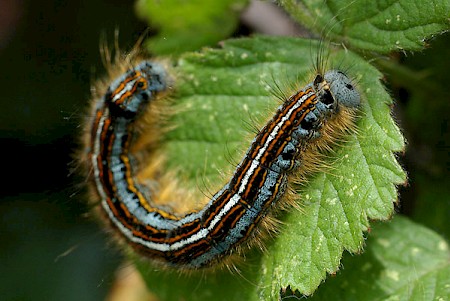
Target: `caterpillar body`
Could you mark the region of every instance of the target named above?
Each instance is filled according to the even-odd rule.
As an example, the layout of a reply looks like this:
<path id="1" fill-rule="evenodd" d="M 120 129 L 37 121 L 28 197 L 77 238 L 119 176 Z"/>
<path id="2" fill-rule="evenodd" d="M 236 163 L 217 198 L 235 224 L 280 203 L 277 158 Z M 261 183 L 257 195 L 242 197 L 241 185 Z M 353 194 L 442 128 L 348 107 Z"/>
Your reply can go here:
<path id="1" fill-rule="evenodd" d="M 284 198 L 293 177 L 300 173 L 304 164 L 310 164 L 316 153 L 351 127 L 353 118 L 360 103 L 360 96 L 350 79 L 341 71 L 333 70 L 316 74 L 313 82 L 298 90 L 280 105 L 273 116 L 259 131 L 229 180 L 200 210 L 182 215 L 170 212 L 156 205 L 154 201 L 157 197 L 150 188 L 144 188 L 135 175 L 138 168 L 131 149 L 136 131 L 136 125 L 145 110 L 151 110 L 153 101 L 164 101 L 157 96 L 167 89 L 169 76 L 161 63 L 144 60 L 131 63 L 132 67 L 114 79 L 95 101 L 92 120 L 87 123 L 86 153 L 88 158 L 87 163 L 95 197 L 100 201 L 101 210 L 110 223 L 134 250 L 158 262 L 185 269 L 194 269 L 211 266 L 232 254 L 257 234 L 256 230 L 264 219 L 280 206 L 280 200 Z"/>

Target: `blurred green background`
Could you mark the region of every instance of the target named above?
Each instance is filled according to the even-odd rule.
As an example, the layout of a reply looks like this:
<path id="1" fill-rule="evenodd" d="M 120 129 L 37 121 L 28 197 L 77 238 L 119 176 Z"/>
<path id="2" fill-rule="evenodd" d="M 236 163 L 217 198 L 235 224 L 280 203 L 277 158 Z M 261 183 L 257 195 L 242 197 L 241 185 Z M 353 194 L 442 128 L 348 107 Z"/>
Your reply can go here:
<path id="1" fill-rule="evenodd" d="M 107 0 L 58 1 L 2 0 L 0 4 L 0 92 L 0 135 L 4 174 L 1 187 L 0 214 L 0 300 L 102 300 L 114 280 L 114 271 L 122 259 L 103 232 L 87 213 L 88 209 L 82 184 L 85 179 L 70 171 L 77 165 L 71 164 L 81 130 L 80 126 L 88 103 L 90 82 L 104 73 L 98 49 L 100 35 L 105 33 L 109 41 L 113 41 L 115 27 L 120 29 L 119 45 L 128 50 L 147 26 L 135 16 L 133 1 Z M 398 55 L 392 58 L 393 64 L 380 65 L 386 76 L 386 84 L 397 103 L 395 113 L 408 141 L 407 153 L 399 158 L 409 174 L 409 186 L 401 188 L 399 211 L 449 239 L 450 201 L 450 139 L 448 78 L 449 62 L 448 56 L 449 34 L 431 41 L 432 48 L 419 54 Z"/>
<path id="2" fill-rule="evenodd" d="M 120 28 L 120 44 L 126 48 L 133 45 L 146 26 L 136 19 L 131 1 L 84 0 L 80 1 L 54 0 L 50 1 L 12 0 L 1 0 L 0 5 L 0 44 L 1 88 L 0 131 L 3 178 L 1 186 L 0 217 L 0 300 L 102 300 L 114 279 L 114 271 L 121 259 L 97 224 L 86 214 L 85 191 L 82 187 L 83 178 L 76 174 L 70 175 L 72 156 L 78 147 L 77 142 L 89 98 L 90 80 L 104 73 L 99 54 L 99 38 L 103 32 L 112 43 L 115 28 Z"/>

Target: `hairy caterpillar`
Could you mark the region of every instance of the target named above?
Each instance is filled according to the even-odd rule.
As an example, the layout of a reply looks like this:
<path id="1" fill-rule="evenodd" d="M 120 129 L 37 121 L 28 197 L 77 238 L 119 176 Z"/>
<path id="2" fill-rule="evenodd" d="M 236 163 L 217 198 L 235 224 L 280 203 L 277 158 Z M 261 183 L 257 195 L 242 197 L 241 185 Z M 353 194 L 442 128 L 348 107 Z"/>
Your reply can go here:
<path id="1" fill-rule="evenodd" d="M 211 266 L 239 249 L 242 244 L 254 238 L 258 226 L 277 208 L 281 206 L 280 201 L 286 194 L 291 179 L 301 176 L 301 167 L 313 163 L 322 149 L 352 126 L 352 120 L 360 101 L 360 96 L 349 78 L 341 71 L 333 70 L 325 72 L 318 70 L 313 82 L 298 90 L 281 104 L 271 119 L 261 129 L 254 138 L 244 157 L 237 166 L 230 180 L 200 210 L 183 215 L 173 213 L 155 204 L 154 199 L 159 198 L 150 187 L 144 187 L 135 176 L 138 169 L 132 150 L 132 143 L 136 134 L 136 124 L 146 110 L 151 110 L 153 101 L 165 101 L 158 96 L 164 94 L 168 87 L 169 77 L 163 65 L 157 62 L 131 59 L 128 64 L 129 68 L 98 92 L 93 111 L 93 118 L 87 124 L 86 152 L 88 158 L 87 162 L 96 197 L 101 203 L 101 210 L 112 225 L 136 251 L 148 257 L 171 266 L 192 269 Z"/>

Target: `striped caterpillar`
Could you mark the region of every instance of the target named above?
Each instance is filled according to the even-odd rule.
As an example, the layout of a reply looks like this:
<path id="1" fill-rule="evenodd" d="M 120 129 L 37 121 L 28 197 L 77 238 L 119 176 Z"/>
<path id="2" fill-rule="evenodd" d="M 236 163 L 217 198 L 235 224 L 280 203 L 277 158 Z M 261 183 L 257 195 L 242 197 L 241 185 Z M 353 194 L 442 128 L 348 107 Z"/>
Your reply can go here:
<path id="1" fill-rule="evenodd" d="M 135 251 L 174 268 L 194 269 L 211 266 L 234 253 L 245 242 L 251 241 L 257 234 L 259 225 L 277 208 L 281 206 L 280 200 L 284 198 L 291 181 L 300 174 L 303 165 L 310 164 L 323 148 L 352 126 L 352 120 L 361 99 L 350 79 L 341 71 L 333 70 L 326 72 L 318 71 L 313 82 L 298 90 L 280 105 L 271 119 L 259 131 L 229 180 L 200 210 L 182 215 L 170 212 L 155 204 L 154 199 L 158 197 L 149 187 L 144 187 L 135 176 L 138 169 L 132 150 L 132 146 L 136 130 L 136 124 L 146 110 L 151 110 L 153 102 L 165 100 L 159 98 L 168 88 L 169 76 L 161 63 L 143 60 L 135 62 L 130 60 L 130 68 L 112 81 L 104 91 L 99 91 L 93 110 L 93 117 L 87 125 L 86 153 L 94 194 L 101 204 L 101 210 L 109 222 Z"/>

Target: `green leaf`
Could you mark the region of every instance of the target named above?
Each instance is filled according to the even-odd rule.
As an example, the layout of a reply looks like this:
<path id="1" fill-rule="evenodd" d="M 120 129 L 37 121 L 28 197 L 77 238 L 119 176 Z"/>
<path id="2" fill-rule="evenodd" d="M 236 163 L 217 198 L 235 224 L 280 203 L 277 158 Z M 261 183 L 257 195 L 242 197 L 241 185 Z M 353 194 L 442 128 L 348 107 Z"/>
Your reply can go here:
<path id="1" fill-rule="evenodd" d="M 343 269 L 332 279 L 328 281 L 316 292 L 311 300 L 433 300 L 448 300 L 450 293 L 450 254 L 449 247 L 446 241 L 434 232 L 403 217 L 398 216 L 389 223 L 377 223 L 367 241 L 367 248 L 362 256 L 345 256 L 342 262 Z"/>
<path id="2" fill-rule="evenodd" d="M 232 274 L 227 271 L 193 274 L 181 277 L 176 273 L 161 274 L 150 271 L 142 263 L 138 265 L 150 289 L 160 294 L 167 300 L 208 300 L 212 297 L 218 300 L 278 300 L 280 289 L 289 285 L 305 294 L 311 294 L 325 278 L 327 273 L 333 273 L 338 269 L 343 250 L 360 252 L 364 239 L 363 233 L 369 226 L 368 218 L 386 219 L 391 216 L 397 196 L 395 185 L 405 182 L 405 175 L 395 159 L 393 152 L 402 150 L 404 146 L 403 138 L 390 115 L 390 106 L 392 102 L 379 81 L 381 74 L 358 56 L 349 51 L 331 51 L 328 66 L 339 66 L 358 81 L 358 87 L 363 99 L 360 117 L 357 124 L 358 134 L 351 135 L 329 160 L 333 167 L 329 172 L 318 174 L 299 190 L 299 201 L 303 207 L 303 211 L 291 210 L 284 218 L 285 225 L 273 241 L 268 241 L 268 250 L 262 255 L 255 251 L 248 255 L 245 263 L 238 265 L 242 274 Z M 271 93 L 275 87 L 274 80 L 281 86 L 297 83 L 296 87 L 303 87 L 310 79 L 314 54 L 322 44 L 315 41 L 290 38 L 256 37 L 251 39 L 232 40 L 224 42 L 222 49 L 210 50 L 186 55 L 179 60 L 177 70 L 177 91 L 175 108 L 180 111 L 172 118 L 176 128 L 165 135 L 163 148 L 168 157 L 168 168 L 179 170 L 179 178 L 189 180 L 187 185 L 197 190 L 199 197 L 217 190 L 225 181 L 220 173 L 230 174 L 233 167 L 229 160 L 237 163 L 248 146 L 253 135 L 248 124 L 267 120 L 280 103 Z"/>
<path id="3" fill-rule="evenodd" d="M 280 286 L 285 287 L 289 286 L 307 295 L 311 294 L 325 277 L 326 272 L 333 273 L 337 270 L 343 249 L 358 253 L 363 242 L 363 232 L 369 226 L 368 219 L 388 219 L 392 213 L 397 196 L 395 185 L 406 181 L 405 175 L 395 159 L 392 152 L 402 150 L 404 146 L 401 134 L 390 116 L 390 108 L 391 100 L 379 82 L 380 73 L 355 56 L 346 55 L 347 64 L 354 63 L 352 70 L 360 79 L 361 90 L 366 101 L 363 108 L 364 116 L 358 123 L 359 135 L 351 137 L 346 145 L 337 151 L 336 157 L 342 159 L 336 161 L 331 172 L 318 175 L 300 195 L 305 212 L 292 212 L 285 221 L 287 229 L 296 229 L 296 231 L 284 231 L 277 238 L 264 259 L 264 270 L 269 272 L 263 277 L 264 287 L 268 287 L 267 297 Z"/>
<path id="4" fill-rule="evenodd" d="M 313 0 L 279 0 L 280 4 L 301 24 L 305 25 L 315 32 L 324 34 L 332 40 L 345 44 L 348 48 L 375 51 L 382 53 L 387 53 L 391 51 L 408 50 L 422 50 L 426 44 L 425 40 L 430 38 L 434 35 L 449 30 L 450 26 L 450 2 L 446 0 L 436 0 L 432 1 L 422 0 L 399 0 L 377 1 L 334 0 L 329 1 Z"/>
<path id="5" fill-rule="evenodd" d="M 450 35 L 446 34 L 433 39 L 433 46 L 421 52 L 401 59 L 401 64 L 393 60 L 378 60 L 377 64 L 387 76 L 387 80 L 390 84 L 393 94 L 402 99 L 405 105 L 400 107 L 403 126 L 408 133 L 408 149 L 403 160 L 408 170 L 411 186 L 401 192 L 402 196 L 402 212 L 408 212 L 416 222 L 423 224 L 447 238 L 450 238 L 450 228 L 448 224 L 450 217 L 450 188 L 448 184 L 450 176 L 450 158 L 448 151 L 448 141 L 450 141 L 450 125 L 448 121 L 448 112 L 450 112 L 450 93 L 448 87 L 448 71 L 450 67 L 450 60 L 441 60 L 447 56 L 450 45 Z"/>
<path id="6" fill-rule="evenodd" d="M 171 55 L 180 54 L 187 51 L 197 50 L 204 46 L 211 46 L 231 35 L 237 26 L 239 18 L 239 14 L 248 1 L 246 0 L 217 0 L 213 1 L 205 0 L 186 1 L 180 0 L 166 0 L 162 1 L 152 0 L 139 0 L 136 4 L 136 9 L 137 13 L 141 18 L 146 20 L 152 28 L 158 29 L 158 34 L 147 41 L 147 46 L 150 52 L 160 55 Z"/>

